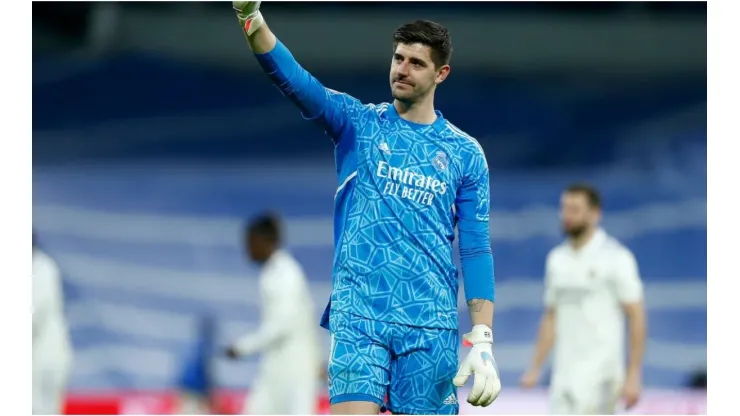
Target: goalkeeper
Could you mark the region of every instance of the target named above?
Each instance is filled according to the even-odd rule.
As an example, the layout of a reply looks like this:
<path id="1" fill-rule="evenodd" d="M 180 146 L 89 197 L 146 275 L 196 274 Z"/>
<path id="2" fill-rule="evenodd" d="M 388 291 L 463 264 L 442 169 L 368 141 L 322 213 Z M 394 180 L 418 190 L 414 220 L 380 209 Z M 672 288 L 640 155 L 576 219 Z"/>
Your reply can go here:
<path id="1" fill-rule="evenodd" d="M 333 141 L 338 179 L 335 201 L 335 249 L 332 293 L 320 324 L 329 330 L 332 342 L 328 368 L 331 409 L 332 414 L 377 414 L 383 406 L 396 414 L 458 414 L 457 389 L 473 378 L 467 401 L 476 406 L 489 406 L 497 397 L 502 387 L 492 353 L 492 326 L 494 307 L 494 277 L 489 235 L 489 174 L 484 153 L 477 141 L 445 119 L 434 107 L 434 92 L 450 73 L 451 40 L 447 30 L 436 22 L 418 21 L 400 26 L 393 35 L 393 51 L 389 79 L 393 103 L 363 104 L 351 96 L 326 88 L 301 66 L 268 28 L 256 2 L 233 2 L 241 26 L 258 62 L 281 92 L 299 107 L 304 118 L 319 124 Z M 463 338 L 470 349 L 458 368 L 458 272 L 453 260 L 453 243 L 457 227 L 464 288 L 473 327 Z"/>

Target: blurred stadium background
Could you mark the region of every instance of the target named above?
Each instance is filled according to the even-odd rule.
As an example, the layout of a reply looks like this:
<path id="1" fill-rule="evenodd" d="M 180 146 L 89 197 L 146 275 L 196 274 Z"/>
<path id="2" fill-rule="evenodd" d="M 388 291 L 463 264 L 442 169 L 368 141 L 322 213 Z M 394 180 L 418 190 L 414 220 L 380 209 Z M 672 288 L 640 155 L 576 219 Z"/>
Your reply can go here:
<path id="1" fill-rule="evenodd" d="M 239 236 L 243 219 L 266 208 L 279 210 L 287 221 L 288 245 L 307 271 L 318 304 L 322 309 L 330 291 L 332 251 L 332 197 L 337 184 L 330 141 L 275 90 L 253 60 L 228 3 L 33 3 L 33 222 L 42 246 L 57 260 L 64 274 L 66 307 L 76 354 L 68 412 L 168 413 L 176 409 L 176 392 L 217 392 L 220 412 L 236 412 L 256 368 L 254 359 L 237 364 L 218 358 L 223 345 L 258 322 L 257 271 L 243 259 Z M 432 3 L 267 3 L 263 7 L 271 27 L 304 65 L 328 86 L 369 102 L 388 101 L 387 77 L 392 29 L 405 21 L 423 17 L 446 23 L 454 35 L 453 72 L 438 94 L 438 109 L 483 144 L 492 172 L 492 240 L 497 272 L 496 352 L 505 388 L 495 413 L 537 413 L 546 403 L 544 394 L 518 392 L 515 386 L 530 356 L 541 308 L 543 256 L 561 238 L 556 211 L 560 190 L 573 180 L 591 180 L 603 191 L 606 207 L 605 227 L 635 251 L 645 282 L 650 324 L 644 379 L 648 391 L 641 412 L 679 414 L 705 411 L 705 394 L 682 391 L 706 368 L 706 3 L 464 4 Z"/>

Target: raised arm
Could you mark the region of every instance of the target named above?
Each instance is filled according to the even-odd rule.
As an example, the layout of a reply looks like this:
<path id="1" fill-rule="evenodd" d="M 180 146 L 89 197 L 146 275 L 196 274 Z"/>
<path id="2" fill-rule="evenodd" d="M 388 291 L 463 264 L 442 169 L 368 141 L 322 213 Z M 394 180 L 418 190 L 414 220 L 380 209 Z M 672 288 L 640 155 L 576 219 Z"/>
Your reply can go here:
<path id="1" fill-rule="evenodd" d="M 334 141 L 338 142 L 349 123 L 349 115 L 350 107 L 356 105 L 356 100 L 348 95 L 326 88 L 313 76 L 298 63 L 286 47 L 280 42 L 267 25 L 259 9 L 261 1 L 234 1 L 233 6 L 245 35 L 248 43 L 261 67 L 282 93 L 293 101 L 300 109 L 304 118 L 317 121 Z"/>

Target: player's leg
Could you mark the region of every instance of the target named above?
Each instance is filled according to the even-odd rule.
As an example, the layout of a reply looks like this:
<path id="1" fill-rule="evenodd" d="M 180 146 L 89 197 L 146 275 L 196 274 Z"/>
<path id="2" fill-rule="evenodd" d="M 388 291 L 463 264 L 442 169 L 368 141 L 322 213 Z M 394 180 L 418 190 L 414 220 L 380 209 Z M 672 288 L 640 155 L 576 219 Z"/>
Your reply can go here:
<path id="1" fill-rule="evenodd" d="M 354 401 L 353 400 L 331 404 L 330 409 L 330 413 L 333 415 L 376 415 L 380 413 L 380 405 L 374 402 L 365 401 L 362 399 Z"/>
<path id="2" fill-rule="evenodd" d="M 51 370 L 47 372 L 46 379 L 39 383 L 34 384 L 32 393 L 33 409 L 33 414 L 58 414 L 63 412 L 65 396 L 65 384 L 60 380 L 56 371 Z"/>
<path id="3" fill-rule="evenodd" d="M 329 382 L 330 410 L 331 414 L 378 414 L 387 392 L 389 382 L 390 354 L 387 342 L 390 338 L 390 326 L 384 323 L 361 318 L 350 314 L 332 311 L 330 319 L 331 349 L 328 368 Z"/>
<path id="4" fill-rule="evenodd" d="M 585 385 L 578 388 L 572 388 L 558 391 L 553 397 L 553 404 L 552 413 L 559 415 L 610 415 L 616 413 L 618 401 L 618 391 L 614 387 L 615 383 L 602 383 L 604 382 Z"/>
<path id="5" fill-rule="evenodd" d="M 287 407 L 286 414 L 297 415 L 309 415 L 316 414 L 317 408 L 318 381 L 317 381 L 314 373 L 296 380 L 287 390 L 291 393 L 286 396 Z"/>
<path id="6" fill-rule="evenodd" d="M 458 414 L 459 408 L 456 387 L 451 383 L 457 371 L 459 338 L 456 330 L 439 330 L 408 327 L 397 325 L 393 340 L 393 356 L 391 364 L 391 381 L 388 409 L 395 414 Z"/>
<path id="7" fill-rule="evenodd" d="M 67 387 L 69 382 L 71 370 L 71 363 L 67 362 L 60 366 L 55 379 L 55 387 L 51 398 L 52 402 L 52 408 L 59 409 L 60 413 L 64 410 L 67 393 Z"/>
<path id="8" fill-rule="evenodd" d="M 611 380 L 596 384 L 588 390 L 588 394 L 584 397 L 582 409 L 576 409 L 580 410 L 580 414 L 588 414 L 611 415 L 616 414 L 619 401 L 619 386 L 622 384 Z"/>
<path id="9" fill-rule="evenodd" d="M 256 378 L 254 383 L 244 405 L 243 414 L 252 415 L 258 415 L 262 414 L 266 415 L 283 413 L 278 407 L 281 401 L 279 397 L 275 397 L 276 386 L 262 374 Z"/>
<path id="10" fill-rule="evenodd" d="M 38 365 L 41 370 L 36 369 L 32 382 L 32 408 L 34 414 L 58 414 L 64 412 L 64 407 L 66 395 L 66 390 L 71 368 L 71 357 L 64 354 L 60 354 L 53 359 Z"/>
<path id="11" fill-rule="evenodd" d="M 572 394 L 565 390 L 557 389 L 552 389 L 550 396 L 550 414 L 555 415 L 573 415 L 575 411 L 575 401 Z"/>

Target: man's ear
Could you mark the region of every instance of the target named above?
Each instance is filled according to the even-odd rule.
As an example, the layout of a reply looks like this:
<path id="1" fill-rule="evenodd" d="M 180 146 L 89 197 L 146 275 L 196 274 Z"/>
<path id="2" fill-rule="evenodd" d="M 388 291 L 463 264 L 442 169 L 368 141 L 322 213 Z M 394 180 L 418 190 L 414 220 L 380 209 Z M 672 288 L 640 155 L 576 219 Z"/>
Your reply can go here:
<path id="1" fill-rule="evenodd" d="M 444 65 L 438 69 L 437 72 L 437 76 L 435 80 L 435 84 L 439 84 L 443 82 L 449 75 L 451 69 L 449 65 Z"/>

